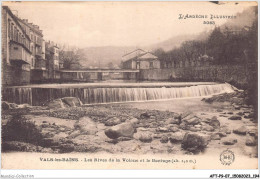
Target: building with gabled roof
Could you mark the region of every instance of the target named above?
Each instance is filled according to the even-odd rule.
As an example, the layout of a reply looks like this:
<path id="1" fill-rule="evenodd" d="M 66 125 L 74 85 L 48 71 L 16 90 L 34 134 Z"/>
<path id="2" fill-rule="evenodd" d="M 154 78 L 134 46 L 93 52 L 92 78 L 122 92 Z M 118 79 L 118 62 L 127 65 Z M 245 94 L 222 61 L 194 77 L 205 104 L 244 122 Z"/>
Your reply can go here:
<path id="1" fill-rule="evenodd" d="M 153 54 L 149 52 L 147 52 L 141 49 L 137 49 L 133 51 L 123 56 L 122 55 L 122 60 L 123 68 L 126 69 L 159 69 L 160 67 L 160 62 L 158 59 L 158 57 Z"/>

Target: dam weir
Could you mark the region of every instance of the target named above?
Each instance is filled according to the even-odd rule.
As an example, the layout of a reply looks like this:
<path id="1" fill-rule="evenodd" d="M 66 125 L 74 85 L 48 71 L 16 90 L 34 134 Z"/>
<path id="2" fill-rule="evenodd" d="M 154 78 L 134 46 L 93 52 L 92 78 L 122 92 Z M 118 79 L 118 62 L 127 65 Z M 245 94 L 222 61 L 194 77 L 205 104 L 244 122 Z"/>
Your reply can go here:
<path id="1" fill-rule="evenodd" d="M 57 84 L 35 85 L 24 86 L 8 87 L 2 88 L 2 100 L 18 104 L 22 104 L 26 103 L 34 106 L 38 106 L 43 105 L 47 102 L 54 99 L 65 97 L 76 97 L 80 99 L 83 104 L 115 103 L 116 102 L 130 102 L 160 100 L 166 100 L 178 98 L 203 97 L 223 93 L 229 93 L 234 91 L 232 86 L 226 83 L 210 83 L 203 82 L 199 83 L 126 83 L 120 84 L 104 83 L 94 84 L 96 83 L 87 84 Z"/>

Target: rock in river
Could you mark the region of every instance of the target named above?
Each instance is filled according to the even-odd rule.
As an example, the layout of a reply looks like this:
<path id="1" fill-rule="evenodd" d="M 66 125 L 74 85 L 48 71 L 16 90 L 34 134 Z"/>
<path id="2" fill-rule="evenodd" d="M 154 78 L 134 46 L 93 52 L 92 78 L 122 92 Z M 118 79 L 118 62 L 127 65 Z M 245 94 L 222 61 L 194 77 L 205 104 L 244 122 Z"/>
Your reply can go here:
<path id="1" fill-rule="evenodd" d="M 74 127 L 77 131 L 77 129 L 80 130 L 81 134 L 89 135 L 93 135 L 97 133 L 98 130 L 97 127 L 96 123 L 91 119 L 88 117 L 82 117 L 84 118 L 80 118 L 74 125 Z"/>
<path id="2" fill-rule="evenodd" d="M 199 117 L 192 115 L 194 114 L 191 114 L 182 119 L 182 123 L 183 122 L 189 125 L 195 125 L 200 123 L 200 118 L 197 118 Z"/>
<path id="3" fill-rule="evenodd" d="M 105 123 L 106 126 L 112 126 L 117 125 L 121 123 L 121 120 L 120 119 L 116 117 L 111 117 L 113 118 L 109 118 Z"/>
<path id="4" fill-rule="evenodd" d="M 186 133 L 183 139 L 181 147 L 186 150 L 190 152 L 197 153 L 204 150 L 208 144 L 209 140 L 210 140 L 210 136 L 204 134 L 192 133 Z"/>
<path id="5" fill-rule="evenodd" d="M 179 131 L 179 128 L 175 126 L 167 126 L 169 132 L 175 132 Z"/>
<path id="6" fill-rule="evenodd" d="M 174 118 L 170 118 L 166 120 L 166 124 L 180 124 L 181 120 L 180 122 L 180 119 Z"/>
<path id="7" fill-rule="evenodd" d="M 65 98 L 61 98 L 62 102 L 69 106 L 70 107 L 74 107 L 83 105 L 82 104 L 82 103 L 78 98 L 74 97 L 63 97 Z"/>
<path id="8" fill-rule="evenodd" d="M 241 120 L 242 119 L 241 116 L 232 116 L 227 119 L 231 120 Z"/>
<path id="9" fill-rule="evenodd" d="M 135 135 L 134 133 L 134 138 L 140 140 L 141 142 L 150 143 L 152 141 L 153 137 L 152 136 L 153 134 L 151 132 L 147 131 L 143 131 L 139 132 L 138 131 Z"/>
<path id="10" fill-rule="evenodd" d="M 243 116 L 248 119 L 250 118 L 253 118 L 254 117 L 254 113 L 250 113 L 250 114 Z"/>
<path id="11" fill-rule="evenodd" d="M 192 112 L 188 111 L 184 111 L 186 112 L 182 113 L 180 118 L 183 119 L 190 115 L 192 115 Z"/>
<path id="12" fill-rule="evenodd" d="M 190 127 L 190 129 L 189 130 L 193 132 L 201 131 L 201 129 L 200 128 L 192 127 L 194 126 Z"/>
<path id="13" fill-rule="evenodd" d="M 184 138 L 185 134 L 184 132 L 178 132 L 171 134 L 171 136 L 169 138 L 170 142 L 173 143 L 178 143 L 182 142 L 183 138 Z"/>
<path id="14" fill-rule="evenodd" d="M 247 131 L 247 128 L 243 126 L 242 126 L 238 128 L 233 130 L 233 133 L 241 135 L 246 135 Z"/>
<path id="15" fill-rule="evenodd" d="M 8 103 L 4 101 L 2 101 L 1 108 L 2 106 L 2 110 L 6 110 L 10 109 L 10 107 Z"/>
<path id="16" fill-rule="evenodd" d="M 251 136 L 253 136 L 257 137 L 258 136 L 258 132 L 257 129 L 252 129 L 248 131 L 248 134 Z"/>
<path id="17" fill-rule="evenodd" d="M 256 141 L 255 137 L 247 137 L 246 141 L 246 145 L 249 146 L 256 146 L 257 145 L 257 141 Z"/>
<path id="18" fill-rule="evenodd" d="M 160 127 L 155 130 L 158 132 L 169 132 L 169 129 L 165 127 Z"/>
<path id="19" fill-rule="evenodd" d="M 78 98 L 74 97 L 63 97 L 65 98 L 61 98 L 53 100 L 47 103 L 47 106 L 52 109 L 63 108 L 70 107 L 74 107 L 81 106 L 82 103 Z"/>
<path id="20" fill-rule="evenodd" d="M 145 112 L 141 114 L 140 115 L 141 120 L 142 119 L 146 119 L 150 117 L 151 115 L 146 112 Z"/>
<path id="21" fill-rule="evenodd" d="M 5 101 L 2 101 L 2 110 L 14 109 L 18 108 L 18 105 L 14 103 L 9 103 Z M 26 105 L 31 106 L 28 104 L 23 104 Z"/>
<path id="22" fill-rule="evenodd" d="M 228 128 L 229 127 L 225 125 L 221 127 L 220 132 L 228 134 L 231 134 L 231 130 Z"/>
<path id="23" fill-rule="evenodd" d="M 169 140 L 167 136 L 165 135 L 163 135 L 160 140 L 161 143 L 168 143 L 168 139 Z"/>
<path id="24" fill-rule="evenodd" d="M 215 129 L 220 127 L 220 123 L 216 116 L 213 116 L 211 120 L 209 121 L 209 125 L 215 128 Z"/>
<path id="25" fill-rule="evenodd" d="M 131 119 L 124 122 L 128 122 L 131 123 L 135 128 L 139 122 L 140 121 L 136 118 L 131 118 Z"/>
<path id="26" fill-rule="evenodd" d="M 112 139 L 116 139 L 120 137 L 133 137 L 133 135 L 135 131 L 135 130 L 132 123 L 126 122 L 127 123 L 122 123 L 118 125 L 111 127 L 105 130 L 105 132 L 106 136 Z"/>
<path id="27" fill-rule="evenodd" d="M 237 143 L 237 139 L 232 138 L 228 137 L 230 138 L 226 138 L 221 142 L 225 145 L 235 145 L 233 144 Z"/>
<path id="28" fill-rule="evenodd" d="M 47 103 L 47 105 L 50 109 L 54 109 L 63 108 L 67 107 L 62 101 L 61 99 L 57 99 L 53 100 Z"/>
<path id="29" fill-rule="evenodd" d="M 211 126 L 207 124 L 206 124 L 202 126 L 202 130 L 210 132 L 214 131 L 214 128 Z"/>
<path id="30" fill-rule="evenodd" d="M 214 133 L 212 134 L 211 135 L 211 140 L 220 140 L 221 138 L 219 134 L 220 133 Z"/>

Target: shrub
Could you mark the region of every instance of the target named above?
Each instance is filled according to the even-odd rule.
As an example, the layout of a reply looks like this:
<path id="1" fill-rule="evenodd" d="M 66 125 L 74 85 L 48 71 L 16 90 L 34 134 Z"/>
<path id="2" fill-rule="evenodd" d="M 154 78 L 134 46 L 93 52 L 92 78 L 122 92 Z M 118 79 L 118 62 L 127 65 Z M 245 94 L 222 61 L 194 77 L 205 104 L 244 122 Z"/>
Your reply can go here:
<path id="1" fill-rule="evenodd" d="M 34 122 L 30 121 L 19 114 L 15 114 L 17 115 L 13 115 L 12 119 L 7 122 L 7 124 L 2 127 L 2 141 L 18 141 L 35 144 L 35 145 L 39 145 L 43 138 L 42 134 L 41 134 L 39 129 L 36 126 Z"/>

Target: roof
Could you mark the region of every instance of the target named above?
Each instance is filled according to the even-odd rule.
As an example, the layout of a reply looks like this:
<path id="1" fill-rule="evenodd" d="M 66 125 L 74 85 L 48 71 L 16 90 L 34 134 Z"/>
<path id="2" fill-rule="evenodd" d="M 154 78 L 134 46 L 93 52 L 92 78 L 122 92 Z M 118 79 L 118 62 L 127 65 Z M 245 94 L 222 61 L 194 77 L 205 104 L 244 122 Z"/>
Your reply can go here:
<path id="1" fill-rule="evenodd" d="M 149 60 L 153 59 L 157 59 L 158 57 L 149 52 L 147 52 L 141 49 L 137 49 L 133 51 L 123 56 L 122 55 L 122 59 L 123 61 L 136 60 L 145 60 L 149 59 Z"/>
<path id="2" fill-rule="evenodd" d="M 141 49 L 137 49 L 133 51 L 122 56 L 122 57 L 132 54 L 132 53 L 140 51 L 145 52 L 145 51 Z"/>
<path id="3" fill-rule="evenodd" d="M 24 36 L 28 38 L 27 39 L 31 40 L 30 39 L 30 38 L 26 33 L 22 26 L 21 25 L 18 21 L 18 17 L 15 16 L 12 12 L 8 6 L 2 6 L 2 8 L 6 10 L 13 19 L 15 22 L 20 28 L 23 33 Z"/>
<path id="4" fill-rule="evenodd" d="M 30 28 L 30 30 L 31 30 L 36 33 L 42 37 L 43 37 L 42 31 L 41 30 L 36 28 L 36 26 L 35 28 L 31 22 L 31 24 L 23 20 L 18 17 L 17 18 L 20 23 L 22 23 Z"/>
<path id="5" fill-rule="evenodd" d="M 158 57 L 149 52 L 146 52 L 148 53 L 141 55 L 143 56 L 138 57 L 138 59 L 157 59 Z"/>
<path id="6" fill-rule="evenodd" d="M 148 53 L 141 49 L 137 49 L 123 56 L 122 57 L 123 61 L 126 61 L 141 55 L 146 53 Z"/>

